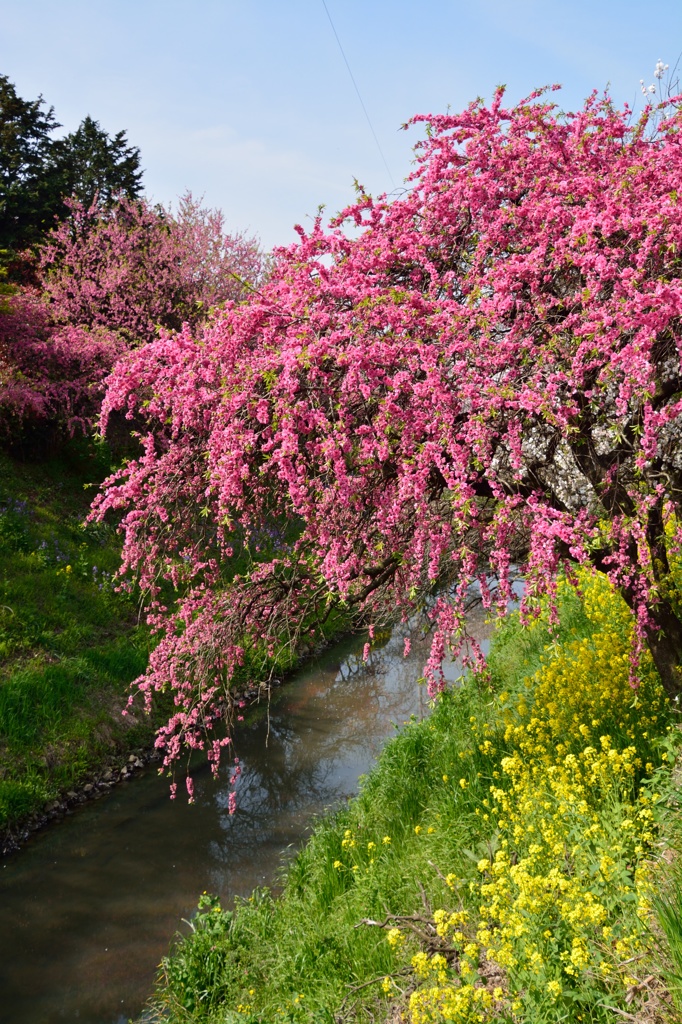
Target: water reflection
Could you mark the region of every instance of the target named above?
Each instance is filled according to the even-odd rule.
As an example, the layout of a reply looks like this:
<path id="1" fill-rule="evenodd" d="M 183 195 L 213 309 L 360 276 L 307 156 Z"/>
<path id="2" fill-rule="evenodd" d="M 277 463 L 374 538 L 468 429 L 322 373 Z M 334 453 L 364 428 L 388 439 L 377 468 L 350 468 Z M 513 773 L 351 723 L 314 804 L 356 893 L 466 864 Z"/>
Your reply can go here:
<path id="1" fill-rule="evenodd" d="M 235 894 L 246 895 L 257 885 L 272 884 L 284 853 L 297 847 L 313 817 L 350 796 L 396 724 L 426 712 L 425 695 L 416 682 L 425 660 L 427 643 L 414 641 L 408 659 L 404 657 L 401 631 L 373 654 L 366 665 L 361 660 L 362 641 L 345 641 L 308 666 L 259 709 L 258 715 L 239 733 L 234 747 L 244 769 L 237 785 L 239 811 L 232 817 L 227 813 L 228 785 L 213 780 L 205 764 L 195 772 L 196 803 L 190 807 L 181 799 L 169 802 L 167 781 L 150 770 L 78 812 L 34 840 L 0 868 L 0 1021 L 11 1024 L 46 1024 L 75 1020 L 83 1024 L 121 1024 L 139 1013 L 151 988 L 156 968 L 182 918 L 191 916 L 201 890 L 216 892 L 228 903 Z M 451 664 L 446 675 L 456 678 L 460 668 Z"/>

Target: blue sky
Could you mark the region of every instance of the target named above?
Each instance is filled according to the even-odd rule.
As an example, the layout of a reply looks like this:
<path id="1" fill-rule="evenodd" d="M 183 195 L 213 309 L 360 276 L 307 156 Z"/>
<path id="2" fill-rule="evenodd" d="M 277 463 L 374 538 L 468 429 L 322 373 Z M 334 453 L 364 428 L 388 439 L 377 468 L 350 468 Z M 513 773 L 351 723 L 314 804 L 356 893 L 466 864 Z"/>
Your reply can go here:
<path id="1" fill-rule="evenodd" d="M 673 66 L 682 53 L 682 1 L 660 0 L 655 6 L 632 2 L 505 0 L 391 0 L 325 0 L 392 174 L 390 178 L 378 151 L 332 31 L 322 0 L 195 0 L 191 3 L 174 0 L 22 0 L 1 0 L 0 5 L 0 70 L 14 81 L 20 95 L 29 100 L 42 93 L 68 131 L 90 114 L 112 133 L 124 127 L 131 142 L 141 148 L 146 192 L 155 200 L 170 203 L 186 188 L 224 210 L 228 227 L 257 233 L 267 247 L 292 241 L 294 223 L 305 223 L 321 203 L 331 215 L 352 200 L 354 177 L 373 192 L 389 191 L 409 173 L 411 149 L 419 131 L 401 132 L 399 127 L 414 113 L 460 109 L 477 96 L 489 97 L 497 84 L 506 83 L 511 98 L 519 99 L 540 84 L 562 82 L 561 106 L 573 110 L 592 89 L 610 85 L 614 100 L 640 101 L 639 79 L 650 81 L 658 57 Z"/>

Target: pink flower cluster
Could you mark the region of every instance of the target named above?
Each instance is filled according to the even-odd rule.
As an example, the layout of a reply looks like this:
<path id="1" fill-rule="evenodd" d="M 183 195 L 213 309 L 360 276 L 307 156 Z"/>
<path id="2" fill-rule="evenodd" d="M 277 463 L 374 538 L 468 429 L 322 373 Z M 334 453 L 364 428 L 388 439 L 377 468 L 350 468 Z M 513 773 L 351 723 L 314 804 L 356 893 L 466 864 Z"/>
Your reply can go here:
<path id="1" fill-rule="evenodd" d="M 0 309 L 0 432 L 7 437 L 16 436 L 26 424 L 57 423 L 70 435 L 90 430 L 99 410 L 104 389 L 103 382 L 116 360 L 126 350 L 123 341 L 116 333 L 101 327 L 92 330 L 69 324 L 54 326 L 41 295 L 35 289 L 25 288 L 17 294 L 6 297 Z"/>
<path id="2" fill-rule="evenodd" d="M 70 217 L 55 228 L 42 248 L 40 258 L 45 293 L 53 318 L 58 322 L 105 327 L 122 335 L 132 346 L 155 339 L 161 329 L 178 329 L 185 321 L 194 326 L 205 320 L 211 308 L 229 301 L 241 301 L 261 277 L 265 260 L 256 240 L 241 234 L 226 234 L 222 212 L 205 208 L 188 193 L 181 197 L 176 213 L 155 208 L 145 201 L 123 199 L 107 211 L 95 203 L 88 208 L 73 200 L 68 203 Z"/>
<path id="3" fill-rule="evenodd" d="M 563 115 L 540 91 L 510 110 L 500 89 L 489 107 L 478 101 L 460 114 L 414 118 L 428 128 L 407 191 L 395 200 L 364 194 L 325 230 L 319 220 L 295 245 L 278 251 L 270 278 L 246 304 L 226 307 L 198 337 L 189 328 L 139 349 L 118 364 L 109 382 L 102 422 L 116 409 L 145 423 L 144 454 L 108 480 L 92 514 L 122 514 L 123 574 L 136 577 L 149 596 L 160 639 L 140 688 L 147 694 L 170 686 L 178 709 L 159 740 L 171 760 L 185 743 L 202 745 L 202 730 L 230 712 L 232 675 L 246 653 L 270 652 L 301 644 L 333 605 L 341 604 L 372 624 L 425 609 L 433 621 L 433 644 L 426 671 L 432 694 L 443 685 L 442 660 L 461 646 L 471 585 L 478 582 L 486 606 L 505 612 L 517 573 L 525 577 L 524 614 L 534 614 L 540 596 L 554 594 L 558 570 L 580 562 L 604 570 L 636 611 L 640 641 L 650 643 L 665 683 L 673 688 L 660 631 L 682 650 L 682 630 L 667 601 L 666 523 L 680 533 L 682 370 L 680 331 L 682 308 L 682 117 L 671 104 L 651 129 L 651 108 L 638 121 L 594 94 L 577 113 Z M 230 562 L 267 524 L 288 524 L 288 544 L 231 579 Z M 178 607 L 172 614 L 157 605 L 162 579 L 177 587 Z"/>
<path id="4" fill-rule="evenodd" d="M 182 197 L 175 215 L 152 207 L 146 202 L 123 199 L 109 210 L 68 201 L 70 216 L 50 233 L 38 256 L 40 287 L 22 288 L 0 304 L 0 421 L 5 433 L 16 434 L 25 424 L 57 423 L 70 434 L 90 429 L 101 405 L 104 379 L 119 356 L 127 349 L 157 338 L 162 331 L 180 328 L 187 321 L 196 331 L 217 305 L 243 301 L 264 274 L 265 260 L 255 238 L 225 233 L 222 213 L 204 208 L 188 193 Z"/>

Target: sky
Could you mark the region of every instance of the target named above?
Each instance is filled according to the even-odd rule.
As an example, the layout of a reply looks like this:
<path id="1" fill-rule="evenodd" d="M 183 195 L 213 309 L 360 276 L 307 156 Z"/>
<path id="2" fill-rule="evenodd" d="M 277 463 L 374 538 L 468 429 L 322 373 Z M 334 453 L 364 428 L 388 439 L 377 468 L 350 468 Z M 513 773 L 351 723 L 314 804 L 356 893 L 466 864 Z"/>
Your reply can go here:
<path id="1" fill-rule="evenodd" d="M 75 129 L 88 113 L 112 134 L 124 128 L 130 143 L 140 148 L 146 195 L 167 205 L 188 189 L 224 212 L 227 229 L 256 234 L 267 248 L 295 240 L 294 224 L 308 225 L 321 205 L 330 217 L 352 201 L 354 178 L 374 194 L 399 189 L 411 166 L 412 148 L 424 129 L 400 130 L 411 115 L 461 109 L 478 96 L 490 98 L 496 85 L 506 84 L 509 99 L 517 102 L 537 86 L 560 82 L 559 104 L 566 110 L 575 109 L 592 90 L 609 87 L 615 102 L 641 105 L 640 78 L 650 85 L 658 58 L 674 66 L 682 54 L 682 0 L 662 0 L 650 6 L 625 0 L 420 0 L 192 0 L 21 0 L 0 0 L 0 72 L 10 77 L 22 99 L 44 97 L 67 132 Z M 353 76 L 346 66 L 334 28 Z"/>

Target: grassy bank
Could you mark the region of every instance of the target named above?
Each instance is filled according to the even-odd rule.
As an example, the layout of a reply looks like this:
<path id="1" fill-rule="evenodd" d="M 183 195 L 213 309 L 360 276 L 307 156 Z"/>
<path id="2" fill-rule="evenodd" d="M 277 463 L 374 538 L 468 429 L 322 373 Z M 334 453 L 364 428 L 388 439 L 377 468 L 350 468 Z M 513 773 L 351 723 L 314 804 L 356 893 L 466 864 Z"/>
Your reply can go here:
<path id="1" fill-rule="evenodd" d="M 0 453 L 0 835 L 90 779 L 110 758 L 151 745 L 156 725 L 165 721 L 172 706 L 171 697 L 157 697 L 152 718 L 135 709 L 125 717 L 120 714 L 129 696 L 129 685 L 146 667 L 151 639 L 149 630 L 139 623 L 139 609 L 134 599 L 117 592 L 112 579 L 120 563 L 120 544 L 113 525 L 84 523 L 96 487 L 111 470 L 111 457 L 107 447 L 85 440 L 69 444 L 59 456 L 39 462 L 20 461 Z M 253 679 L 265 678 L 270 671 L 281 680 L 298 666 L 308 650 L 292 651 L 285 644 L 272 660 L 263 646 L 245 650 L 244 662 L 232 683 L 236 691 L 248 690 Z M 317 633 L 321 644 L 329 643 L 350 629 L 349 615 L 336 610 Z M 235 573 L 248 571 L 251 555 L 243 550 L 226 569 L 226 581 Z M 258 557 L 267 557 L 275 542 L 267 533 Z"/>
<path id="2" fill-rule="evenodd" d="M 281 897 L 262 890 L 224 909 L 210 896 L 203 897 L 191 932 L 162 964 L 152 1017 L 169 1022 L 320 1022 L 408 1020 L 415 1024 L 445 1021 L 593 1021 L 673 1019 L 674 947 L 679 940 L 679 901 L 662 865 L 661 844 L 676 818 L 671 768 L 677 731 L 651 666 L 645 658 L 636 695 L 628 685 L 629 612 L 599 578 L 586 582 L 582 602 L 568 587 L 563 591 L 560 628 L 550 635 L 545 620 L 523 630 L 513 616 L 497 633 L 491 658 L 492 681 L 469 680 L 459 692 L 442 697 L 428 721 L 412 723 L 388 745 L 355 801 L 336 816 L 320 821 L 287 875 Z M 653 895 L 668 892 L 671 924 L 667 942 L 651 911 Z"/>
<path id="3" fill-rule="evenodd" d="M 107 451 L 85 442 L 71 445 L 61 456 L 38 464 L 0 456 L 0 829 L 6 829 L 78 784 L 113 753 L 148 743 L 153 732 L 149 720 L 121 717 L 130 681 L 144 670 L 148 654 L 147 631 L 138 625 L 135 602 L 116 593 L 111 582 L 121 551 L 112 528 L 82 525 L 93 493 L 85 485 L 99 482 L 110 468 Z"/>

